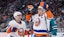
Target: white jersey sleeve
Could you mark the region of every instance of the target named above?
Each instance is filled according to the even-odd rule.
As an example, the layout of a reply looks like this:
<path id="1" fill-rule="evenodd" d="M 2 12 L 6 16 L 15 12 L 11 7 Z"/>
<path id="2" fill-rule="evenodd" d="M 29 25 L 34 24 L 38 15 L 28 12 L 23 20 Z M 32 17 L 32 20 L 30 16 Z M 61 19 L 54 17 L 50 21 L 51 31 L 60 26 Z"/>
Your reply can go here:
<path id="1" fill-rule="evenodd" d="M 9 25 L 5 28 L 7 29 L 13 26 L 13 22 L 12 24 L 13 21 L 11 21 L 7 24 Z"/>
<path id="2" fill-rule="evenodd" d="M 26 30 L 26 23 L 23 21 L 22 20 L 24 30 Z"/>

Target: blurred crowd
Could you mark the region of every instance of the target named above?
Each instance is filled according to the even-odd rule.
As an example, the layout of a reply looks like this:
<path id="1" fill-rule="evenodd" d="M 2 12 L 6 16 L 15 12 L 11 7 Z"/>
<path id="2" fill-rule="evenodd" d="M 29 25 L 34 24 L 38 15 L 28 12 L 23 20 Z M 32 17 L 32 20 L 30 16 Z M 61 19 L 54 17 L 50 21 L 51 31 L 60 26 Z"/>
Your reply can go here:
<path id="1" fill-rule="evenodd" d="M 64 2 L 63 4 L 64 1 L 62 0 L 0 0 L 0 29 L 1 33 L 3 30 L 5 33 L 6 27 L 8 24 L 8 22 L 12 20 L 13 19 L 13 15 L 14 11 L 18 11 L 22 12 L 23 16 L 22 20 L 26 21 L 25 20 L 26 16 L 25 18 L 26 14 L 31 14 L 28 12 L 30 12 L 27 7 L 29 5 L 33 5 L 34 8 L 31 13 L 33 15 L 37 13 L 37 9 L 39 5 L 40 2 L 42 1 L 46 2 L 49 6 L 49 8 L 53 13 L 56 21 L 59 28 L 64 28 Z M 27 21 L 27 23 L 28 23 L 28 22 Z"/>

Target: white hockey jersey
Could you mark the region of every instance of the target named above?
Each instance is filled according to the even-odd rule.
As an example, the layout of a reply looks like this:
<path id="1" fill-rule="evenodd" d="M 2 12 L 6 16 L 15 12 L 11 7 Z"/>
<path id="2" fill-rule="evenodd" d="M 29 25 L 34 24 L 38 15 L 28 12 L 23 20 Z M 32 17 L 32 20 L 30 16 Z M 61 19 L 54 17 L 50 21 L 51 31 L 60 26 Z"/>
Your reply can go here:
<path id="1" fill-rule="evenodd" d="M 33 25 L 34 33 L 37 34 L 43 34 L 43 33 L 46 34 L 47 30 L 50 30 L 50 19 L 47 19 L 47 14 L 46 13 L 44 14 L 41 16 L 40 16 L 37 14 L 36 14 L 32 17 L 33 19 L 34 24 Z M 38 19 L 40 22 L 41 23 L 37 26 L 35 26 L 35 23 Z M 42 31 L 43 31 L 44 32 L 42 32 Z"/>
<path id="2" fill-rule="evenodd" d="M 13 32 L 11 31 L 13 28 L 14 27 L 21 31 L 22 32 L 24 32 L 26 29 L 26 25 L 24 21 L 21 21 L 21 24 L 18 23 L 14 20 L 13 20 L 9 22 L 9 24 L 6 29 L 7 29 L 7 33 L 11 34 L 10 35 L 10 36 L 17 37 L 24 37 L 19 35 L 18 36 L 18 31 Z"/>

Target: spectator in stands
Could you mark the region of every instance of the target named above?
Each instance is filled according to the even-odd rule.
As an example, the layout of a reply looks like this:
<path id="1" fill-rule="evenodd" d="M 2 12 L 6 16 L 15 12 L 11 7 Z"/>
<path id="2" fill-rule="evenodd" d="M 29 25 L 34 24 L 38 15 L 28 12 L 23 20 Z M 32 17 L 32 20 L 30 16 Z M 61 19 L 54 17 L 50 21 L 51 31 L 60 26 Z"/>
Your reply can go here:
<path id="1" fill-rule="evenodd" d="M 2 23 L 6 23 L 7 21 L 7 15 L 3 14 L 2 17 Z"/>
<path id="2" fill-rule="evenodd" d="M 0 27 L 1 31 L 6 31 L 6 29 L 5 29 L 7 25 L 7 21 L 8 23 L 7 19 L 7 15 L 3 14 L 2 17 L 2 19 Z"/>
<path id="3" fill-rule="evenodd" d="M 26 21 L 25 21 L 27 25 L 26 25 L 29 30 L 33 29 L 32 28 L 32 24 L 31 19 L 32 15 L 33 15 L 37 12 L 34 12 L 34 6 L 32 5 L 27 5 L 28 11 L 26 14 Z"/>
<path id="4" fill-rule="evenodd" d="M 0 25 L 2 22 L 2 18 L 0 14 Z"/>

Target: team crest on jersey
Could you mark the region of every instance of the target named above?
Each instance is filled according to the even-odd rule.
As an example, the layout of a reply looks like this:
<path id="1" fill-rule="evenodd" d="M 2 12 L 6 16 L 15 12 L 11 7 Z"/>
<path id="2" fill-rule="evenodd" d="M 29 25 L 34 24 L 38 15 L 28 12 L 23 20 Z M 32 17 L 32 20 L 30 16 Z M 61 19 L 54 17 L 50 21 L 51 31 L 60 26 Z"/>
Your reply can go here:
<path id="1" fill-rule="evenodd" d="M 40 19 L 38 18 L 37 17 L 36 22 L 40 22 Z"/>

